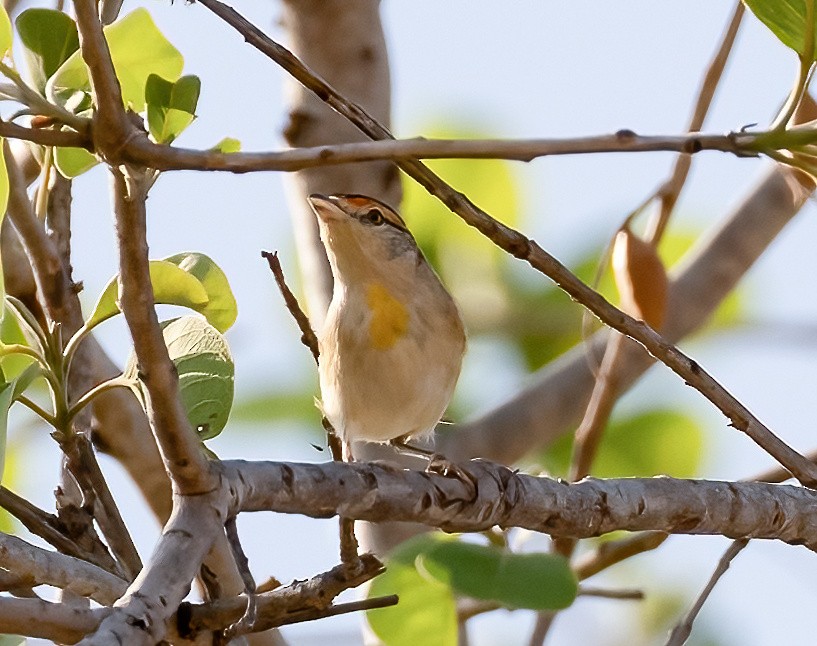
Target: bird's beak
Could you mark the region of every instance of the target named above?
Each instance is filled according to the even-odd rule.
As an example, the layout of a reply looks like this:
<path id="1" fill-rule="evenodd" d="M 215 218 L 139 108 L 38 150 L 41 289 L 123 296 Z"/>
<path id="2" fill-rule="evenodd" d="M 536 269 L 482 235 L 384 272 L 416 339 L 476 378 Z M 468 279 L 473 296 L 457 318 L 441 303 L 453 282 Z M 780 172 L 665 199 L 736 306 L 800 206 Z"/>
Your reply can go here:
<path id="1" fill-rule="evenodd" d="M 346 216 L 334 198 L 319 194 L 312 194 L 307 198 L 313 210 L 319 218 L 325 222 L 338 221 Z"/>

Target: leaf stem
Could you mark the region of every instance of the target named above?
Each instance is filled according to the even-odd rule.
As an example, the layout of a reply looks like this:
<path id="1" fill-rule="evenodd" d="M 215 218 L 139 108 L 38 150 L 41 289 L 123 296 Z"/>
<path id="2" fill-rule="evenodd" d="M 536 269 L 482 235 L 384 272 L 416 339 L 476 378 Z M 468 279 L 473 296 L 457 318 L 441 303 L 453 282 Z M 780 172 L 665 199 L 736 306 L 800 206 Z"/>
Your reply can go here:
<path id="1" fill-rule="evenodd" d="M 134 381 L 123 376 L 123 374 L 113 378 L 99 384 L 80 397 L 75 404 L 68 409 L 66 417 L 66 423 L 70 424 L 74 417 L 87 405 L 98 396 L 107 391 L 117 387 L 130 388 L 134 383 Z"/>
<path id="2" fill-rule="evenodd" d="M 56 417 L 50 414 L 37 404 L 27 397 L 23 395 L 19 395 L 16 400 L 31 410 L 52 427 L 57 428 L 57 422 Z"/>
<path id="3" fill-rule="evenodd" d="M 57 105 L 51 103 L 25 83 L 18 72 L 4 63 L 0 61 L 0 73 L 12 81 L 21 93 L 21 101 L 38 113 L 47 116 L 51 116 L 80 132 L 85 132 L 90 124 L 90 120 L 76 115 L 69 111 Z"/>

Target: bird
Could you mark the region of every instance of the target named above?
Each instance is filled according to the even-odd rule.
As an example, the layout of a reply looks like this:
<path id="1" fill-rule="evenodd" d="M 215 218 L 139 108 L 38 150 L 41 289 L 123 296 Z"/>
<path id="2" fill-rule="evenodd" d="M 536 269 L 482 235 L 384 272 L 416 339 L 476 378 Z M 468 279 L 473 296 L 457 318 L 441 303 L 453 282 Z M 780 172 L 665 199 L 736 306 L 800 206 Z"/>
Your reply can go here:
<path id="1" fill-rule="evenodd" d="M 345 459 L 353 460 L 352 443 L 359 441 L 385 443 L 428 457 L 430 463 L 441 456 L 408 443 L 409 439 L 423 439 L 432 434 L 449 404 L 459 376 L 466 347 L 466 334 L 459 308 L 422 253 L 402 218 L 393 208 L 375 198 L 357 194 L 311 195 L 307 198 L 318 219 L 321 240 L 325 248 L 333 277 L 333 295 L 319 336 L 319 376 L 322 412 L 342 439 Z"/>

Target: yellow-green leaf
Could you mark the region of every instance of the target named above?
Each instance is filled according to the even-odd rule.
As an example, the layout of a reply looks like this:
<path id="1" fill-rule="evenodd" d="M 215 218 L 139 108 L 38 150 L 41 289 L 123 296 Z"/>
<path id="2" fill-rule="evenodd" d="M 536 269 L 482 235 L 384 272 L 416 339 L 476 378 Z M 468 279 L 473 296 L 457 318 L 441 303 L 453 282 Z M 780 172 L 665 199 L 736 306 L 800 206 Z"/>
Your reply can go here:
<path id="1" fill-rule="evenodd" d="M 170 304 L 184 306 L 199 311 L 208 304 L 209 298 L 206 289 L 196 277 L 171 262 L 165 261 L 150 261 L 150 275 L 154 293 L 154 299 L 156 303 Z M 84 325 L 89 328 L 95 326 L 120 312 L 118 285 L 118 277 L 113 277 L 102 293 L 93 312 Z"/>
<path id="2" fill-rule="evenodd" d="M 198 316 L 185 316 L 162 323 L 163 334 L 168 353 L 178 372 L 180 399 L 192 426 L 202 440 L 209 439 L 219 434 L 227 423 L 234 396 L 234 363 L 225 338 L 204 319 Z M 138 378 L 135 357 L 132 353 L 125 371 L 126 376 Z"/>
<path id="3" fill-rule="evenodd" d="M 226 276 L 219 266 L 207 255 L 196 252 L 183 252 L 164 259 L 197 278 L 206 290 L 208 301 L 202 308 L 196 308 L 217 329 L 223 333 L 233 325 L 237 317 L 237 304 Z"/>
<path id="4" fill-rule="evenodd" d="M 55 147 L 54 161 L 56 168 L 65 178 L 70 179 L 78 176 L 96 166 L 99 162 L 97 158 L 85 149 L 77 148 Z"/>
<path id="5" fill-rule="evenodd" d="M 418 554 L 437 544 L 438 540 L 428 534 L 403 543 L 388 559 L 386 572 L 373 580 L 368 593 L 369 598 L 397 594 L 399 599 L 397 606 L 367 611 L 367 619 L 373 631 L 386 646 L 455 646 L 458 642 L 458 632 L 455 599 L 450 587 L 418 572 L 414 563 Z"/>
<path id="6" fill-rule="evenodd" d="M 4 6 L 0 4 L 0 58 L 4 57 L 8 53 L 11 48 L 13 40 L 11 22 L 7 12 Z"/>
<path id="7" fill-rule="evenodd" d="M 813 0 L 743 0 L 745 4 L 759 20 L 765 24 L 783 44 L 792 49 L 799 54 L 814 60 L 817 56 L 817 38 L 813 38 L 811 51 L 805 52 L 807 3 Z M 814 19 L 817 24 L 817 12 L 815 12 Z M 812 25 L 812 30 L 817 29 L 817 25 Z"/>
<path id="8" fill-rule="evenodd" d="M 173 82 L 180 77 L 184 63 L 182 55 L 162 34 L 145 8 L 138 8 L 104 29 L 121 88 L 124 104 L 141 113 L 145 108 L 145 89 L 148 77 L 153 73 Z M 53 101 L 65 106 L 68 96 L 79 90 L 86 90 L 90 88 L 87 68 L 78 51 L 66 60 L 49 80 L 46 86 L 46 95 Z"/>

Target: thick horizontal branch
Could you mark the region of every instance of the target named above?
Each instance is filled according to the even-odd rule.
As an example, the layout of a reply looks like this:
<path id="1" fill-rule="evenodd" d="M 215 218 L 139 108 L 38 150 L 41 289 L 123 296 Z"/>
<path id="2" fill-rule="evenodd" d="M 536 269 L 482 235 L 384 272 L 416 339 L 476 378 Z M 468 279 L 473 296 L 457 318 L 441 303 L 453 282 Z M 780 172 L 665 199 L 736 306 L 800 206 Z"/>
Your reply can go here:
<path id="1" fill-rule="evenodd" d="M 381 464 L 347 463 L 311 464 L 229 461 L 223 464 L 236 492 L 236 511 L 274 511 L 323 518 L 337 515 L 367 521 L 410 521 L 441 528 L 449 532 L 482 531 L 494 526 L 520 527 L 557 536 L 587 538 L 618 530 L 634 531 L 659 530 L 667 533 L 721 535 L 733 538 L 766 538 L 817 549 L 817 493 L 801 487 L 760 483 L 741 483 L 667 478 L 586 479 L 576 483 L 521 474 L 494 463 L 478 460 L 457 465 L 473 476 L 473 484 L 456 478 L 416 471 L 402 470 Z"/>

